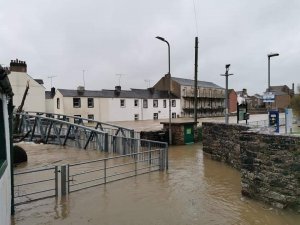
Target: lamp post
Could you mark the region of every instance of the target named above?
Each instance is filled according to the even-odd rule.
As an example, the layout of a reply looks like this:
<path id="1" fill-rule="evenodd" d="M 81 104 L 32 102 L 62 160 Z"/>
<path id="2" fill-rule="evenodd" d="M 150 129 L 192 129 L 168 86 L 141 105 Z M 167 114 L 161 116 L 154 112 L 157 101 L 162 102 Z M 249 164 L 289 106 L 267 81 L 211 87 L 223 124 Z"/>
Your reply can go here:
<path id="1" fill-rule="evenodd" d="M 169 142 L 170 146 L 172 144 L 172 140 L 171 125 L 171 81 L 170 64 L 170 46 L 169 42 L 162 37 L 158 36 L 156 38 L 166 43 L 167 43 L 168 47 L 168 67 L 169 83 L 168 91 L 169 103 Z"/>
<path id="2" fill-rule="evenodd" d="M 225 76 L 226 80 L 225 98 L 225 123 L 228 124 L 229 122 L 228 107 L 228 76 L 232 75 L 234 74 L 230 74 L 228 73 L 230 65 L 231 64 L 226 64 L 225 66 L 226 70 L 225 74 L 221 74 L 221 76 Z"/>
<path id="3" fill-rule="evenodd" d="M 273 57 L 279 56 L 279 53 L 271 53 L 267 55 L 268 57 L 268 88 L 267 92 L 271 93 L 269 92 L 271 91 L 270 84 L 270 58 Z M 269 110 L 271 109 L 271 103 L 268 104 Z M 275 104 L 276 106 L 276 101 Z M 275 102 L 275 99 L 274 100 Z"/>
<path id="4" fill-rule="evenodd" d="M 268 57 L 268 92 L 270 92 L 270 58 L 273 57 L 279 56 L 279 53 L 271 53 L 267 55 Z"/>

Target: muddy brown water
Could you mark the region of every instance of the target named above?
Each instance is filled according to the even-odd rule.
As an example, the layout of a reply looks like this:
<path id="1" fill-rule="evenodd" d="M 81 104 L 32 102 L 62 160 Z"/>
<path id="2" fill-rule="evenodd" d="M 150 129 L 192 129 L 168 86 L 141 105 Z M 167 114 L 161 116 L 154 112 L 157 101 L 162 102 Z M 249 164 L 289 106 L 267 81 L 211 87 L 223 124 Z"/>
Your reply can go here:
<path id="1" fill-rule="evenodd" d="M 291 225 L 300 224 L 300 215 L 289 211 L 275 209 L 270 206 L 242 197 L 240 193 L 240 172 L 222 163 L 211 160 L 209 156 L 203 153 L 201 145 L 188 145 L 184 146 L 169 147 L 169 170 L 165 172 L 155 172 L 143 175 L 72 193 L 64 198 L 49 198 L 16 207 L 16 214 L 12 219 L 12 224 L 19 225 L 52 224 L 65 224 L 80 225 L 89 224 L 94 225 L 98 224 L 111 225 L 171 225 L 208 224 L 212 225 L 223 224 L 258 224 Z M 28 150 L 29 158 L 28 163 L 18 166 L 15 171 L 32 168 L 48 166 L 54 164 L 60 165 L 66 163 L 104 157 L 102 153 L 94 151 L 86 151 L 50 145 L 38 145 L 22 144 Z"/>

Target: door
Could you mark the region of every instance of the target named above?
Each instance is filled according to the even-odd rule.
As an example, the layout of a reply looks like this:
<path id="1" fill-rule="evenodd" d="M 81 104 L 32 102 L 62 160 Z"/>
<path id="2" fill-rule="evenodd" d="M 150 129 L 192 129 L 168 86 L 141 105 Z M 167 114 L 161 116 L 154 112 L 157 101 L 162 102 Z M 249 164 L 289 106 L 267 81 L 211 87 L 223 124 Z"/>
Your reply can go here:
<path id="1" fill-rule="evenodd" d="M 184 125 L 184 142 L 185 144 L 189 144 L 194 143 L 194 132 L 193 125 L 191 124 L 187 125 Z"/>

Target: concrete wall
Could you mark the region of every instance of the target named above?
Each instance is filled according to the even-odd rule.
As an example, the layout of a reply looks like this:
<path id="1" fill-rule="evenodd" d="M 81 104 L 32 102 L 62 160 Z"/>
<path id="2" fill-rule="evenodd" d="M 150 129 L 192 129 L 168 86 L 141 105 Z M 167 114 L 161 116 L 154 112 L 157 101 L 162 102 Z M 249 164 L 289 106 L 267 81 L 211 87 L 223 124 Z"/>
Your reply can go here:
<path id="1" fill-rule="evenodd" d="M 4 124 L 5 129 L 6 133 L 5 132 L 6 146 L 6 160 L 8 165 L 7 166 L 4 172 L 0 178 L 0 224 L 2 225 L 10 224 L 11 208 L 11 183 L 10 162 L 10 148 L 9 127 L 7 109 L 7 103 L 6 96 L 0 93 L 0 98 L 1 98 L 3 102 L 4 116 L 4 121 L 1 121 L 2 125 Z M 3 144 L 2 142 L 1 145 Z"/>
<path id="2" fill-rule="evenodd" d="M 239 125 L 210 123 L 202 123 L 203 137 L 203 150 L 211 155 L 213 159 L 225 162 L 241 171 L 241 190 L 243 195 L 259 200 L 279 208 L 290 208 L 300 212 L 300 137 L 280 135 L 265 134 L 253 132 L 247 127 Z"/>

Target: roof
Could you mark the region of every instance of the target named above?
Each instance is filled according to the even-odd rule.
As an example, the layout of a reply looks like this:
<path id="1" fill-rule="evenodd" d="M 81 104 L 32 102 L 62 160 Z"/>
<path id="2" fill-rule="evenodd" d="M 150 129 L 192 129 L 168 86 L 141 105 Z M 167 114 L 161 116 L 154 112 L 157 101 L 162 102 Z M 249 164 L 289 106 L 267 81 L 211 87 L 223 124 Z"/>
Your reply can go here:
<path id="1" fill-rule="evenodd" d="M 34 79 L 35 81 L 41 85 L 45 84 L 44 83 L 42 79 Z"/>
<path id="2" fill-rule="evenodd" d="M 286 85 L 282 85 L 280 86 L 270 86 L 270 91 L 274 93 L 276 95 L 290 95 L 291 93 L 291 89 L 288 89 L 290 88 Z"/>
<path id="3" fill-rule="evenodd" d="M 76 90 L 60 89 L 57 90 L 65 97 L 88 97 L 109 98 L 131 98 L 152 99 L 167 99 L 168 97 L 168 91 L 161 91 L 150 89 L 141 89 L 121 90 L 118 96 L 115 90 L 99 90 L 101 91 L 93 90 L 85 90 L 81 93 Z M 172 94 L 171 98 L 178 98 L 178 97 Z"/>
<path id="4" fill-rule="evenodd" d="M 182 85 L 188 86 L 192 86 L 194 85 L 194 81 L 195 80 L 182 78 L 172 77 L 172 80 L 177 82 L 178 83 Z M 197 83 L 198 87 L 216 88 L 221 89 L 225 89 L 211 82 L 203 81 L 198 81 Z"/>
<path id="5" fill-rule="evenodd" d="M 50 92 L 52 91 L 45 91 L 45 98 L 48 99 L 52 99 L 53 97 L 52 93 Z"/>

